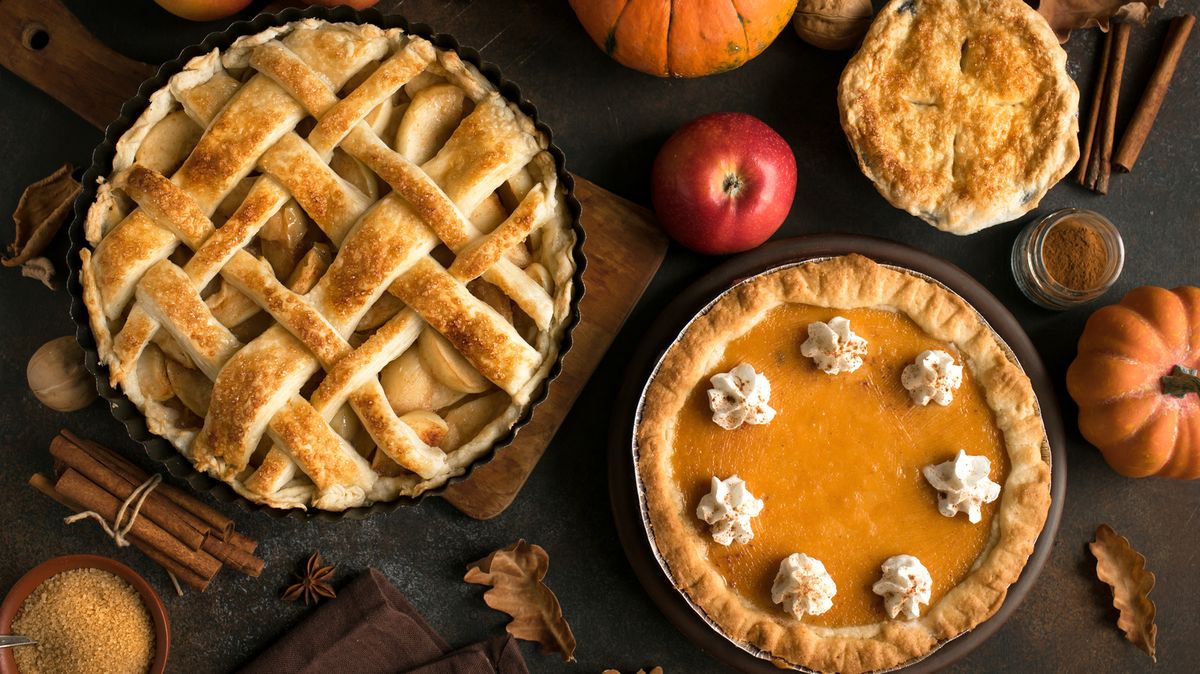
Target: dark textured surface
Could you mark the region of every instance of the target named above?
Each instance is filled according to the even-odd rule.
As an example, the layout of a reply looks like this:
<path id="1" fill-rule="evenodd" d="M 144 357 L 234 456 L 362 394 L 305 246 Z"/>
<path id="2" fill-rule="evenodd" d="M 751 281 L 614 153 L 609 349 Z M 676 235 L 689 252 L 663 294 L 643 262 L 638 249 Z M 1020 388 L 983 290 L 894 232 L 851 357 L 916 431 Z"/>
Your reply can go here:
<path id="1" fill-rule="evenodd" d="M 719 261 L 674 250 L 513 507 L 493 522 L 473 522 L 437 499 L 369 521 L 331 524 L 272 520 L 223 506 L 247 533 L 261 540 L 268 568 L 257 581 L 225 572 L 205 595 L 164 596 L 173 624 L 171 672 L 230 671 L 303 616 L 305 609 L 276 599 L 296 566 L 314 547 L 339 564 L 339 581 L 374 565 L 384 571 L 453 646 L 498 634 L 505 620 L 460 580 L 465 564 L 521 536 L 545 546 L 553 559 L 547 581 L 557 593 L 579 640 L 578 664 L 567 665 L 524 646 L 532 672 L 586 671 L 662 664 L 669 673 L 721 671 L 721 667 L 676 633 L 645 597 L 628 568 L 611 522 L 604 472 L 610 405 L 639 332 L 669 297 Z M 886 205 L 856 168 L 838 127 L 834 88 L 848 54 L 822 52 L 802 44 L 789 29 L 763 56 L 737 71 L 694 81 L 662 81 L 618 67 L 592 45 L 563 1 L 410 0 L 384 4 L 478 48 L 536 103 L 575 171 L 636 202 L 648 203 L 648 171 L 654 151 L 675 127 L 701 113 L 730 109 L 753 113 L 777 129 L 795 149 L 800 174 L 796 202 L 779 236 L 830 230 L 890 237 L 946 258 L 973 274 L 1010 307 L 1026 327 L 1058 384 L 1068 422 L 1076 414 L 1061 386 L 1077 337 L 1092 306 L 1060 314 L 1038 309 L 1020 295 L 1008 270 L 1008 251 L 1024 219 L 964 239 L 941 233 Z M 1095 582 L 1086 545 L 1098 523 L 1109 522 L 1145 553 L 1158 577 L 1159 671 L 1195 671 L 1200 664 L 1200 483 L 1122 479 L 1069 427 L 1070 473 L 1066 511 L 1053 555 L 1036 587 L 1009 623 L 954 671 L 1143 671 L 1151 668 L 1149 659 L 1121 639 L 1105 587 Z M 131 563 L 163 592 L 168 586 L 162 572 L 131 550 L 115 550 L 94 525 L 62 526 L 62 509 L 24 485 L 30 473 L 50 469 L 46 446 L 58 427 L 68 426 L 140 459 L 139 450 L 100 404 L 70 416 L 48 412 L 28 393 L 23 376 L 24 363 L 40 343 L 72 331 L 65 292 L 52 293 L 13 270 L 0 270 L 0 373 L 0 418 L 4 433 L 0 501 L 8 515 L 0 558 L 0 588 L 48 556 L 93 551 Z M 1056 187 L 1035 214 L 1064 206 L 1094 207 L 1122 228 L 1128 252 L 1125 273 L 1104 303 L 1139 284 L 1200 284 L 1196 233 L 1200 220 L 1200 125 L 1200 47 L 1190 43 L 1156 126 L 1133 174 L 1114 176 L 1108 197 L 1096 197 L 1069 183 Z M 67 160 L 85 166 L 100 133 L 7 71 L 0 71 L 0 153 L 0 210 L 11 210 L 22 188 Z M 153 63 L 172 57 L 216 27 L 175 20 L 147 0 L 106 3 L 78 1 L 68 3 L 100 38 L 123 53 Z M 1126 76 L 1124 120 L 1154 64 L 1166 24 L 1134 30 Z M 1087 102 L 1099 33 L 1077 32 L 1067 51 Z M 1188 0 L 1154 16 L 1200 10 L 1196 0 Z"/>

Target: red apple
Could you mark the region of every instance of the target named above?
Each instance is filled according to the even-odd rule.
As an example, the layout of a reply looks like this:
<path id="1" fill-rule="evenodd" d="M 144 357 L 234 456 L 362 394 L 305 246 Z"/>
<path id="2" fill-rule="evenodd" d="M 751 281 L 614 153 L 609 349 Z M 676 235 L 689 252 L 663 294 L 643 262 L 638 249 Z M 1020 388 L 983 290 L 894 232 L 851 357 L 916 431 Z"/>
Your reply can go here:
<path id="1" fill-rule="evenodd" d="M 162 7 L 173 14 L 192 21 L 211 21 L 225 18 L 237 13 L 249 5 L 251 0 L 154 0 Z"/>
<path id="2" fill-rule="evenodd" d="M 784 139 L 761 120 L 744 113 L 714 113 L 697 118 L 676 131 L 661 148 L 652 168 L 651 185 L 653 205 L 661 225 L 674 240 L 697 252 L 712 254 L 740 252 L 760 245 L 776 232 L 788 214 L 795 194 L 797 170 L 794 154 Z"/>

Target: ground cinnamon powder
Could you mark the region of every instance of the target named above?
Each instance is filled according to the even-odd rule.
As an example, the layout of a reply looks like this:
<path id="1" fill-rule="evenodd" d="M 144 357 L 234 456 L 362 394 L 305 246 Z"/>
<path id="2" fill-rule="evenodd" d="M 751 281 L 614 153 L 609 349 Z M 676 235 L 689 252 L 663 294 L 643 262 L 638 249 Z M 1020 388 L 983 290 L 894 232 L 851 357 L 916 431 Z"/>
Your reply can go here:
<path id="1" fill-rule="evenodd" d="M 1108 260 L 1108 251 L 1100 234 L 1086 224 L 1073 219 L 1065 219 L 1053 225 L 1043 241 L 1042 250 L 1042 261 L 1051 278 L 1062 285 L 1077 291 L 1085 291 L 1095 289 L 1102 283 Z"/>

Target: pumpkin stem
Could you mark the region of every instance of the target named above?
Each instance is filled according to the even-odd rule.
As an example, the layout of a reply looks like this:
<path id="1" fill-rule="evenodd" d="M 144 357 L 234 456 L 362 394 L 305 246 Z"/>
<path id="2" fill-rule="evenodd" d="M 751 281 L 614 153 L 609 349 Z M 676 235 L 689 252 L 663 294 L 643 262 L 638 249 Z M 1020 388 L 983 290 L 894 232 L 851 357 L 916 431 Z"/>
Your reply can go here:
<path id="1" fill-rule="evenodd" d="M 1196 369 L 1176 364 L 1169 375 L 1161 377 L 1162 393 L 1178 398 L 1183 398 L 1189 393 L 1200 395 L 1200 378 Z"/>

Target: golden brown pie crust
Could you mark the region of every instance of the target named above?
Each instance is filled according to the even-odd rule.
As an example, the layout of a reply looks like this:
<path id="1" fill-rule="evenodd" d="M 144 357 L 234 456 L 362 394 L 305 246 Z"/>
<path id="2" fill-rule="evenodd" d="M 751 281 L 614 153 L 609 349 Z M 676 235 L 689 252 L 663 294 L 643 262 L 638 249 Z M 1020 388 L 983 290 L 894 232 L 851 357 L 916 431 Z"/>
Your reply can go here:
<path id="1" fill-rule="evenodd" d="M 637 464 L 655 545 L 675 583 L 731 639 L 753 645 L 781 662 L 822 671 L 861 672 L 892 668 L 928 654 L 941 643 L 977 626 L 1001 606 L 1009 586 L 1017 580 L 1045 523 L 1050 501 L 1049 449 L 1037 401 L 1029 379 L 983 319 L 965 301 L 943 287 L 913 274 L 877 264 L 861 256 L 851 255 L 795 265 L 757 276 L 734 287 L 691 323 L 671 347 L 648 385 L 636 434 Z M 787 302 L 842 309 L 887 308 L 905 313 L 927 334 L 955 346 L 984 391 L 1006 445 L 1010 466 L 993 523 L 992 541 L 967 577 L 917 619 L 838 628 L 814 626 L 793 619 L 782 611 L 766 612 L 732 591 L 706 556 L 706 542 L 695 533 L 693 508 L 675 482 L 671 460 L 675 418 L 697 381 L 708 375 L 722 356 L 726 344 L 751 329 L 771 309 Z"/>
<path id="2" fill-rule="evenodd" d="M 945 231 L 964 234 L 1014 219 L 1034 208 L 1049 189 L 1069 171 L 1078 158 L 1078 89 L 1066 71 L 1066 55 L 1045 20 L 1021 0 L 893 0 L 880 10 L 859 51 L 845 69 L 838 89 L 842 125 L 862 170 L 889 202 Z"/>
<path id="3" fill-rule="evenodd" d="M 467 471 L 528 409 L 556 362 L 571 316 L 577 239 L 548 137 L 471 64 L 400 28 L 306 19 L 265 30 L 191 59 L 161 88 L 117 143 L 112 173 L 99 181 L 84 227 L 88 245 L 80 252 L 83 295 L 101 361 L 116 387 L 145 415 L 148 430 L 169 440 L 195 467 L 216 477 L 250 500 L 280 508 L 346 509 L 422 494 Z"/>

